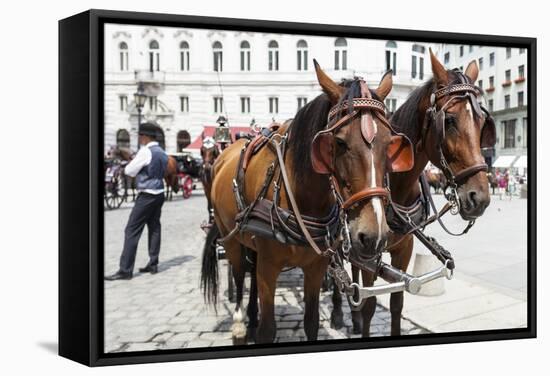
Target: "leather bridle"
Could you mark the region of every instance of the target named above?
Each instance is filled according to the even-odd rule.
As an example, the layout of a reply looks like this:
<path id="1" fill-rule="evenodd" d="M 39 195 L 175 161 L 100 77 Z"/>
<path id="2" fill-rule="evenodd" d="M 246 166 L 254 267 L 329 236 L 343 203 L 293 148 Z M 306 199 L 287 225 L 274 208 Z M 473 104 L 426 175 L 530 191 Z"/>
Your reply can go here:
<path id="1" fill-rule="evenodd" d="M 427 129 L 431 126 L 435 126 L 436 138 L 436 146 L 441 169 L 447 180 L 445 191 L 450 190 L 447 197 L 453 206 L 452 213 L 458 213 L 460 206 L 460 202 L 458 199 L 457 188 L 466 182 L 469 178 L 482 171 L 488 171 L 488 165 L 485 163 L 481 163 L 470 166 L 456 172 L 453 172 L 443 151 L 443 144 L 445 140 L 445 124 L 446 110 L 459 101 L 468 100 L 476 116 L 484 116 L 486 119 L 484 126 L 495 126 L 490 117 L 489 112 L 476 100 L 480 93 L 479 89 L 468 82 L 466 77 L 460 72 L 454 71 L 461 81 L 461 83 L 448 85 L 435 91 L 431 96 L 430 101 L 430 106 L 426 112 L 423 128 L 420 147 L 425 147 Z M 446 100 L 441 107 L 437 110 L 437 102 L 442 99 Z M 491 120 L 491 125 L 486 124 Z"/>

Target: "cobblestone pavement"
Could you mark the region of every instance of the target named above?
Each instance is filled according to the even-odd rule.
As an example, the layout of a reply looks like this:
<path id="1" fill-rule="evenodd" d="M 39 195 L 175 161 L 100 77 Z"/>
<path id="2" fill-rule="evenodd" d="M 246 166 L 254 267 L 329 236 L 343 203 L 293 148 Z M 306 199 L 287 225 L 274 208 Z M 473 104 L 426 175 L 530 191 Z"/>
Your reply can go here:
<path id="1" fill-rule="evenodd" d="M 231 345 L 231 329 L 234 305 L 227 300 L 227 268 L 224 261 L 220 268 L 221 291 L 225 296 L 220 298 L 217 315 L 213 308 L 205 305 L 199 286 L 200 266 L 203 244 L 205 236 L 199 225 L 207 217 L 205 196 L 199 189 L 187 201 L 178 196 L 172 201 L 165 201 L 162 216 L 162 243 L 160 256 L 159 273 L 154 275 L 138 273 L 137 269 L 147 263 L 146 230 L 142 236 L 136 259 L 134 279 L 126 281 L 104 282 L 105 292 L 105 352 L 137 351 Z M 303 329 L 302 274 L 298 268 L 281 274 L 276 294 L 277 342 L 300 341 L 306 340 Z M 123 240 L 123 233 L 132 205 L 126 203 L 119 209 L 105 212 L 105 274 L 117 271 Z M 344 302 L 345 327 L 339 330 L 330 329 L 330 314 L 332 307 L 330 292 L 321 292 L 319 340 L 356 337 L 350 334 L 351 321 L 349 306 Z M 390 313 L 379 305 L 376 312 L 371 330 L 374 336 L 389 335 Z M 402 322 L 403 334 L 425 333 L 427 331 L 406 320 Z M 245 295 L 245 305 L 249 298 Z"/>

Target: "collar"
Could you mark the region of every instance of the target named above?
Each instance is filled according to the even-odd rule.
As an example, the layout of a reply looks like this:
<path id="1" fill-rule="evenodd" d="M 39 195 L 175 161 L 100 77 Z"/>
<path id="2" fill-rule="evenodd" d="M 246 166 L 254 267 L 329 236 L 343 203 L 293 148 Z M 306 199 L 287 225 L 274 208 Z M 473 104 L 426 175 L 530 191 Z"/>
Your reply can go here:
<path id="1" fill-rule="evenodd" d="M 156 146 L 159 145 L 157 141 L 152 141 L 148 143 L 144 146 L 148 148 L 152 146 Z"/>

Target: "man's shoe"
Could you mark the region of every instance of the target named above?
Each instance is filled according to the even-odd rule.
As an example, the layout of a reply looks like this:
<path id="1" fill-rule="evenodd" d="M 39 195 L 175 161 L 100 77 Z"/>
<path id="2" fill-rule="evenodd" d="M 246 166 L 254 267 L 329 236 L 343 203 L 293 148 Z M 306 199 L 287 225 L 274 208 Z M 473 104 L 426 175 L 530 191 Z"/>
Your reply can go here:
<path id="1" fill-rule="evenodd" d="M 158 271 L 158 266 L 156 265 L 147 265 L 146 267 L 142 268 L 139 269 L 139 272 L 144 273 L 148 272 L 152 274 L 156 274 Z"/>
<path id="2" fill-rule="evenodd" d="M 114 274 L 109 276 L 105 276 L 104 279 L 108 281 L 123 280 L 128 280 L 132 279 L 132 273 L 127 273 L 120 271 L 118 271 Z"/>

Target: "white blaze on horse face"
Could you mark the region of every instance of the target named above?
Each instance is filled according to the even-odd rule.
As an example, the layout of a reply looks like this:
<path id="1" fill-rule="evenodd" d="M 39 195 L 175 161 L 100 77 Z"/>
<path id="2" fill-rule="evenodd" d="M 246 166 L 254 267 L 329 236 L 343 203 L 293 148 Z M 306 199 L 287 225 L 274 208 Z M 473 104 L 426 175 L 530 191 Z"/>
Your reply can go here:
<path id="1" fill-rule="evenodd" d="M 378 227 L 378 231 L 376 245 L 376 249 L 378 249 L 379 244 L 381 240 L 383 213 L 381 201 L 380 197 L 375 197 L 371 199 L 372 204 L 376 217 Z M 374 155 L 371 150 L 371 188 L 376 188 L 376 172 L 374 162 Z M 376 127 L 376 123 L 375 124 Z"/>

